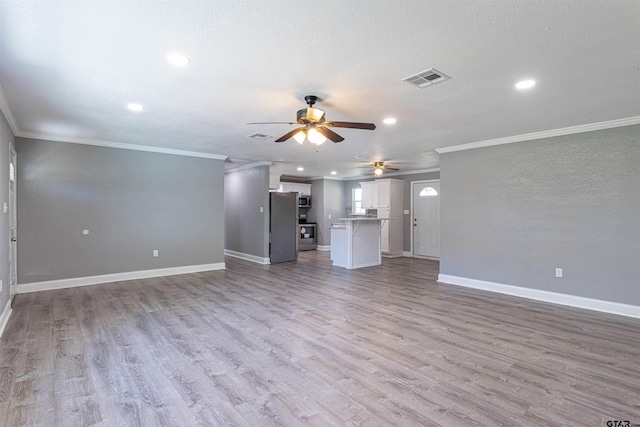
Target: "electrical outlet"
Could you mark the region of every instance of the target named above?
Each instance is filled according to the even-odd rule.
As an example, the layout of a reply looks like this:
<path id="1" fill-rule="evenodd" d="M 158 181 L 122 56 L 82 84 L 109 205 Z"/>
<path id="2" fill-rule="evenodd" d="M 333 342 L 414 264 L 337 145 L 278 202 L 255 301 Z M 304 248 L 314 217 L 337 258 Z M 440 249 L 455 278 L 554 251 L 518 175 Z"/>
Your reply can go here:
<path id="1" fill-rule="evenodd" d="M 153 250 L 153 257 L 157 257 L 159 256 L 159 252 L 156 248 L 156 250 Z"/>
<path id="2" fill-rule="evenodd" d="M 555 271 L 555 277 L 558 278 L 562 278 L 563 276 L 563 269 L 561 268 L 556 268 Z"/>
<path id="3" fill-rule="evenodd" d="M 2 292 L 3 288 L 3 280 L 0 279 L 0 292 Z"/>

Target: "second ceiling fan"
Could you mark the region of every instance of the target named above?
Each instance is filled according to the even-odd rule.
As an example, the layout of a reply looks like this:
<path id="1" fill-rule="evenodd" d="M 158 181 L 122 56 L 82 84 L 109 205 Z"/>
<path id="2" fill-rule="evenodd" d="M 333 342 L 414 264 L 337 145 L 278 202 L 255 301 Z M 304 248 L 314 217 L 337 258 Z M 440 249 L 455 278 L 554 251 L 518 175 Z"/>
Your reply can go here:
<path id="1" fill-rule="evenodd" d="M 325 111 L 313 107 L 319 97 L 312 95 L 305 96 L 308 107 L 297 111 L 297 122 L 256 122 L 247 124 L 288 124 L 295 125 L 299 124 L 304 126 L 295 129 L 287 133 L 274 141 L 277 142 L 283 142 L 293 137 L 298 142 L 302 144 L 305 139 L 314 144 L 319 145 L 323 143 L 328 139 L 335 143 L 343 141 L 343 137 L 328 128 L 329 127 L 373 130 L 377 127 L 372 123 L 365 123 L 338 121 L 325 121 Z"/>
<path id="2" fill-rule="evenodd" d="M 399 169 L 387 166 L 385 166 L 383 161 L 377 161 L 373 162 L 373 171 L 376 176 L 378 176 L 382 175 L 384 171 L 399 171 Z M 362 166 L 359 168 L 369 168 L 372 166 Z"/>

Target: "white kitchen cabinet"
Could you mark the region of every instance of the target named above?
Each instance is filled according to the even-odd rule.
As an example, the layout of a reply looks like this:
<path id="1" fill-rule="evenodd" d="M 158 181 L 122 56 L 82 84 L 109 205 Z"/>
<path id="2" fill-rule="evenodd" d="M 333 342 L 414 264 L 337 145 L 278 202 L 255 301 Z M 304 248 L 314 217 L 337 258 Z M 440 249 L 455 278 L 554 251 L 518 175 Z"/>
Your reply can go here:
<path id="1" fill-rule="evenodd" d="M 269 185 L 269 189 L 272 190 L 277 190 L 280 186 L 280 174 L 270 174 Z"/>
<path id="2" fill-rule="evenodd" d="M 378 205 L 377 203 L 378 208 L 390 208 L 391 198 L 391 183 L 388 179 L 384 181 L 377 181 L 378 193 Z M 401 191 L 403 191 L 403 187 L 401 187 Z"/>
<path id="3" fill-rule="evenodd" d="M 378 218 L 390 218 L 382 222 L 381 237 L 381 250 L 383 255 L 393 257 L 402 256 L 403 252 L 404 200 L 404 181 L 396 179 L 380 179 L 375 181 L 361 182 L 362 194 L 362 206 L 366 209 L 377 209 L 378 214 Z"/>
<path id="4" fill-rule="evenodd" d="M 378 191 L 378 184 L 374 181 L 369 182 L 361 182 L 362 196 L 362 207 L 366 209 L 367 208 L 377 208 L 379 196 Z"/>
<path id="5" fill-rule="evenodd" d="M 297 192 L 302 195 L 311 195 L 311 184 L 296 184 L 296 192 Z"/>
<path id="6" fill-rule="evenodd" d="M 390 213 L 389 209 L 378 209 L 377 217 L 381 219 L 387 219 L 386 221 L 382 221 L 381 230 L 381 242 L 380 244 L 381 252 L 385 254 L 389 254 L 391 245 L 390 246 L 390 242 L 389 223 Z"/>
<path id="7" fill-rule="evenodd" d="M 294 188 L 294 184 L 292 183 L 281 182 L 281 183 L 278 189 L 278 192 L 295 192 Z"/>
<path id="8" fill-rule="evenodd" d="M 281 182 L 277 192 L 295 192 L 301 195 L 311 195 L 311 184 L 298 183 L 286 182 Z"/>

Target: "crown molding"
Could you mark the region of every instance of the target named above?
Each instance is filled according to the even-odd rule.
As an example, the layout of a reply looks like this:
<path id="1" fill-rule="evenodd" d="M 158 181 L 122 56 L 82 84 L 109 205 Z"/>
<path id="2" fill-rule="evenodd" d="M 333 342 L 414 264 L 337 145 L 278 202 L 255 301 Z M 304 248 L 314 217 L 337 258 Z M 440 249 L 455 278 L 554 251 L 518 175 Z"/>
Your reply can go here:
<path id="1" fill-rule="evenodd" d="M 435 168 L 422 169 L 402 171 L 392 172 L 383 172 L 383 175 L 377 176 L 369 174 L 363 175 L 356 175 L 348 177 L 342 178 L 349 181 L 364 179 L 380 179 L 392 177 L 397 176 L 410 175 L 435 172 L 440 172 L 440 167 L 433 167 Z"/>
<path id="2" fill-rule="evenodd" d="M 574 134 L 614 128 L 640 124 L 640 116 L 635 116 L 627 118 L 570 127 L 519 135 L 458 145 L 447 147 L 438 148 L 434 150 L 440 154 L 452 152 L 512 143 L 553 137 Z"/>
<path id="3" fill-rule="evenodd" d="M 14 135 L 17 135 L 20 131 L 14 116 L 10 108 L 7 100 L 4 91 L 0 85 L 0 110 L 4 115 Z"/>
<path id="4" fill-rule="evenodd" d="M 62 137 L 32 132 L 24 132 L 20 131 L 14 136 L 25 138 L 44 140 L 84 145 L 88 145 L 137 151 L 193 157 L 221 160 L 225 160 L 228 156 L 198 152 L 157 147 L 123 143 L 85 138 L 67 137 Z"/>
<path id="5" fill-rule="evenodd" d="M 256 162 L 248 163 L 241 165 L 232 169 L 225 170 L 225 174 L 242 170 L 250 169 L 261 166 L 270 166 L 274 163 L 273 162 L 265 161 L 259 161 L 261 162 Z"/>

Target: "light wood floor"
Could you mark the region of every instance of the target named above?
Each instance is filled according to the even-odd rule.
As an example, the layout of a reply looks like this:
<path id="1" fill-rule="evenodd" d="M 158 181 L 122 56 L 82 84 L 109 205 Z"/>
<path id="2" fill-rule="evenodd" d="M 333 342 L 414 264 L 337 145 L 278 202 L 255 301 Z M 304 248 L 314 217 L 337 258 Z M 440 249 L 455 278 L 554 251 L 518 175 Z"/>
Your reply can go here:
<path id="1" fill-rule="evenodd" d="M 19 426 L 355 426 L 606 426 L 607 420 L 627 420 L 640 424 L 640 321 L 435 283 L 439 263 L 408 258 L 384 259 L 382 266 L 351 271 L 331 266 L 328 252 L 301 252 L 299 262 L 264 266 L 227 257 L 227 270 L 18 295 L 12 315 L 0 343 L 0 425 Z"/>

